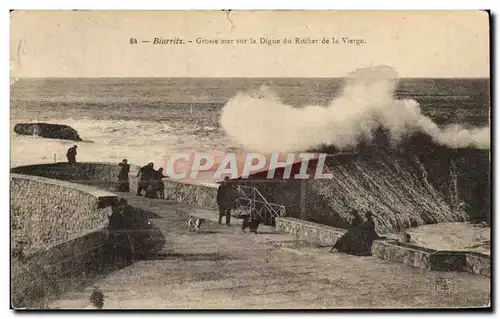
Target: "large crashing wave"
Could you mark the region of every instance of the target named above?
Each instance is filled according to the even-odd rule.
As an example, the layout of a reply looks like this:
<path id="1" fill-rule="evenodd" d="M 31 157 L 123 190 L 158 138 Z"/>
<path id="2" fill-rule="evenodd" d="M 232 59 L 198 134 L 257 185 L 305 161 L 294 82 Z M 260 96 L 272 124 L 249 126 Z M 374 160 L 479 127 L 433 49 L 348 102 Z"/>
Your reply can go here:
<path id="1" fill-rule="evenodd" d="M 453 148 L 469 147 L 482 148 L 489 148 L 489 127 L 468 130 L 458 125 L 452 125 L 440 128 L 428 117 L 422 114 L 418 102 L 411 99 L 395 99 L 393 94 L 396 87 L 398 78 L 396 72 L 386 65 L 359 69 L 349 74 L 340 95 L 334 99 L 326 106 L 307 106 L 299 108 L 281 103 L 278 97 L 267 90 L 252 94 L 239 94 L 227 103 L 222 112 L 220 123 L 228 135 L 249 150 L 264 152 L 277 152 L 300 151 L 315 149 L 323 145 L 330 145 L 342 149 L 350 149 L 357 146 L 361 140 L 371 140 L 375 131 L 381 127 L 390 133 L 391 141 L 396 144 L 404 137 L 419 132 L 430 135 L 436 143 Z"/>
<path id="2" fill-rule="evenodd" d="M 325 106 L 309 106 L 298 108 L 283 104 L 272 92 L 263 90 L 253 94 L 240 94 L 228 102 L 222 111 L 221 124 L 227 134 L 247 149 L 261 152 L 318 151 L 333 153 L 348 149 L 354 154 L 330 159 L 326 163 L 333 172 L 334 179 L 310 181 L 307 193 L 308 210 L 316 212 L 309 215 L 309 219 L 339 227 L 347 227 L 352 220 L 352 210 L 369 210 L 373 212 L 379 232 L 391 232 L 422 224 L 468 220 L 472 217 L 487 218 L 489 210 L 489 127 L 468 130 L 458 125 L 439 127 L 428 117 L 423 115 L 417 102 L 410 99 L 395 99 L 393 95 L 397 82 L 397 75 L 390 67 L 381 66 L 370 68 L 358 69 L 349 75 L 340 95 Z M 298 212 L 298 203 L 289 206 L 292 215 Z"/>

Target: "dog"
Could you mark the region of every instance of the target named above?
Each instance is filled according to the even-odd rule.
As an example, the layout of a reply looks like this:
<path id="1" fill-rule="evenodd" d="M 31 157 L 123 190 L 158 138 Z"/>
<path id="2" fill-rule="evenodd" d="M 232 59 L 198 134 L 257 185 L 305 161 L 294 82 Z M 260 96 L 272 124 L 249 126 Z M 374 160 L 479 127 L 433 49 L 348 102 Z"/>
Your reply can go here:
<path id="1" fill-rule="evenodd" d="M 245 234 L 248 227 L 250 230 L 250 232 L 255 232 L 253 233 L 257 234 L 257 230 L 260 223 L 260 221 L 258 218 L 254 218 L 250 219 L 250 216 L 244 216 L 243 219 L 242 226 L 242 230 Z"/>
<path id="2" fill-rule="evenodd" d="M 187 226 L 189 231 L 193 231 L 192 230 L 199 232 L 201 225 L 206 221 L 202 218 L 200 218 L 190 215 L 188 221 Z"/>

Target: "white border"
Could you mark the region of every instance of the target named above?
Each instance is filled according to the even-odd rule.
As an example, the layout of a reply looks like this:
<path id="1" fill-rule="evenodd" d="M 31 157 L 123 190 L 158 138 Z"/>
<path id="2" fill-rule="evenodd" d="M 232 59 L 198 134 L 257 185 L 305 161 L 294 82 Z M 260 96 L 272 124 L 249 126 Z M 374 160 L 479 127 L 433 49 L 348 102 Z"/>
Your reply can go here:
<path id="1" fill-rule="evenodd" d="M 281 2 L 266 0 L 238 1 L 202 1 L 184 0 L 176 2 L 170 1 L 150 1 L 146 0 L 136 1 L 126 0 L 106 2 L 102 0 L 70 1 L 51 1 L 20 0 L 16 1 L 2 1 L 0 14 L 3 39 L 5 45 L 1 47 L 2 63 L 0 67 L 2 72 L 1 85 L 2 116 L 0 117 L 4 124 L 0 126 L 2 145 L 10 145 L 9 96 L 9 37 L 10 33 L 9 24 L 9 9 L 39 9 L 43 10 L 56 9 L 131 10 L 150 10 L 219 9 L 245 10 L 280 9 L 296 9 L 319 10 L 323 9 L 346 10 L 421 10 L 427 9 L 440 10 L 490 9 L 495 13 L 500 13 L 499 0 L 452 1 L 424 0 L 410 2 L 404 1 L 379 0 L 375 1 L 347 0 L 343 2 L 318 0 L 296 1 L 289 0 Z M 9 255 L 9 212 L 7 205 L 9 198 L 8 170 L 10 158 L 10 151 L 6 149 L 1 155 L 1 169 L 2 194 L 4 206 L 2 212 L 4 221 L 1 225 L 4 236 L 0 242 L 1 246 L 1 255 L 5 260 L 1 265 L 2 270 L 1 311 L 6 313 L 7 317 L 14 316 L 13 312 L 8 310 L 10 306 L 9 297 L 9 264 L 7 260 Z M 498 218 L 495 218 L 494 228 L 498 230 Z M 342 313 L 332 313 L 323 315 L 332 316 L 338 316 Z M 310 313 L 297 313 L 297 315 L 308 317 Z M 163 316 L 178 316 L 173 313 L 164 313 Z M 202 315 L 220 317 L 220 313 Z M 258 314 L 246 313 L 237 315 L 253 316 Z M 139 317 L 139 314 L 129 313 L 130 317 Z M 495 83 L 494 92 L 498 92 L 498 84 Z M 392 315 L 392 313 L 385 313 L 378 316 L 385 316 Z M 422 315 L 417 313 L 408 313 L 407 315 Z M 425 314 L 429 318 L 437 315 Z M 357 314 L 352 317 L 361 317 L 361 314 Z M 279 314 L 284 317 L 291 314 Z M 123 317 L 123 312 L 116 314 Z M 493 197 L 498 198 L 496 191 Z M 91 314 L 80 314 L 87 317 Z M 68 315 L 56 314 L 63 317 Z M 498 60 L 498 53 L 494 56 Z M 495 249 L 495 257 L 497 254 L 497 249 Z M 496 204 L 493 211 L 496 211 Z M 496 35 L 494 40 L 498 40 Z M 496 66 L 494 71 L 498 71 Z M 494 138 L 498 138 L 497 133 Z M 402 315 L 397 313 L 393 315 Z"/>
<path id="2" fill-rule="evenodd" d="M 205 1 L 184 0 L 177 2 L 169 2 L 145 0 L 139 1 L 122 1 L 118 2 L 97 0 L 79 1 L 53 1 L 19 0 L 17 1 L 4 1 L 11 6 L 6 6 L 7 8 L 24 9 L 41 9 L 45 10 L 52 9 L 78 9 L 101 10 L 187 10 L 191 9 L 206 10 L 228 9 L 237 10 L 261 10 L 266 9 L 273 10 L 277 9 L 304 10 L 422 10 L 426 9 L 433 10 L 453 10 L 476 9 L 486 9 L 495 7 L 495 0 L 459 1 L 433 0 L 407 1 L 399 1 L 381 0 L 377 1 L 361 0 L 353 0 L 331 3 L 327 1 L 318 0 L 298 1 L 281 1 L 264 0 L 242 1 L 219 0 Z"/>

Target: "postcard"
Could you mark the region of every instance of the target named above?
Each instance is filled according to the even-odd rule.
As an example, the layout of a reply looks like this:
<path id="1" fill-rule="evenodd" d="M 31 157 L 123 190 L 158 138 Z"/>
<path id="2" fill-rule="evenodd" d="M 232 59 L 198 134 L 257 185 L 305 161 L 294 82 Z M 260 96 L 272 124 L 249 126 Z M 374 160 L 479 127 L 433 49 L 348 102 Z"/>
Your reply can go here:
<path id="1" fill-rule="evenodd" d="M 484 11 L 24 11 L 11 11 L 10 150 L 11 308 L 18 310 L 41 309 L 184 309 L 189 310 L 212 309 L 378 309 L 491 308 L 490 87 L 490 15 Z"/>

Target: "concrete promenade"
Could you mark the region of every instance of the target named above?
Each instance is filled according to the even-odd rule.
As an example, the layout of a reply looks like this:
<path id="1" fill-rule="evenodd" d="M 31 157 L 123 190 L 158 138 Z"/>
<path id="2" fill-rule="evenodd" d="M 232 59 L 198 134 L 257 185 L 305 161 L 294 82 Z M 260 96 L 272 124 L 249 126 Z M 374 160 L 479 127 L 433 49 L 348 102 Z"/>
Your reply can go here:
<path id="1" fill-rule="evenodd" d="M 165 239 L 165 244 L 157 255 L 102 275 L 85 287 L 65 294 L 49 304 L 49 308 L 61 308 L 80 309 L 89 306 L 88 298 L 94 287 L 99 287 L 105 294 L 105 309 L 261 309 L 358 308 L 458 307 L 483 306 L 488 305 L 490 294 L 490 278 L 467 273 L 437 272 L 424 271 L 401 264 L 388 263 L 371 257 L 359 257 L 338 253 L 329 253 L 327 248 L 315 248 L 301 243 L 289 235 L 277 233 L 273 228 L 264 225 L 259 228 L 260 234 L 244 234 L 238 226 L 241 222 L 233 218 L 233 226 L 217 225 L 217 212 L 157 199 L 150 199 L 122 193 L 118 195 L 126 198 L 132 206 L 148 211 L 155 226 L 159 228 Z M 186 223 L 189 213 L 209 220 L 199 233 L 187 232 Z"/>

